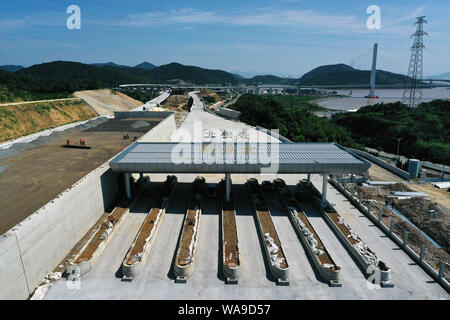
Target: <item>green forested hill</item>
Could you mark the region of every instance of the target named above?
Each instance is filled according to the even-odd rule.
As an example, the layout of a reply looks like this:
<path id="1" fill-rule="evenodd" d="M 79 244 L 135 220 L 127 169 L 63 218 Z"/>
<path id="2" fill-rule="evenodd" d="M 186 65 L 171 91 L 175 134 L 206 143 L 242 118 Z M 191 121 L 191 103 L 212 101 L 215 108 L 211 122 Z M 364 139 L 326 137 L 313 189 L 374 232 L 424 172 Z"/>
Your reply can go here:
<path id="1" fill-rule="evenodd" d="M 410 108 L 400 103 L 380 104 L 364 107 L 353 113 L 336 114 L 333 118 L 334 123 L 346 128 L 357 142 L 369 147 L 379 149 L 396 154 L 397 142 L 394 138 L 403 138 L 400 147 L 400 154 L 410 157 L 450 165 L 450 100 L 436 100 L 420 105 L 416 108 Z"/>
<path id="2" fill-rule="evenodd" d="M 106 66 L 101 68 L 94 66 L 76 62 L 62 61 L 57 61 L 53 62 L 35 65 L 15 73 L 22 75 L 29 75 L 52 83 L 54 92 L 65 91 L 72 92 L 78 90 L 104 88 L 115 86 L 119 84 L 136 82 L 139 78 L 138 76 L 129 74 L 120 67 L 114 67 Z"/>
<path id="3" fill-rule="evenodd" d="M 29 75 L 37 78 L 50 80 L 54 81 L 58 80 L 62 87 L 72 86 L 76 90 L 85 89 L 87 85 L 93 88 L 99 88 L 110 87 L 126 83 L 154 83 L 165 82 L 176 79 L 191 83 L 193 81 L 198 84 L 213 83 L 237 83 L 238 79 L 233 74 L 220 70 L 213 70 L 201 68 L 193 66 L 187 66 L 177 63 L 172 63 L 151 69 L 144 69 L 140 67 L 129 67 L 116 65 L 109 63 L 99 67 L 76 62 L 58 61 L 36 65 L 16 72 L 23 75 Z"/>
<path id="4" fill-rule="evenodd" d="M 204 84 L 211 83 L 215 84 L 230 83 L 235 84 L 239 82 L 238 78 L 233 74 L 220 70 L 213 70 L 192 66 L 188 66 L 177 63 L 170 63 L 147 71 L 151 81 L 160 81 L 162 82 L 170 80 L 179 79 L 189 83 Z"/>
<path id="5" fill-rule="evenodd" d="M 335 64 L 333 65 L 326 65 L 320 66 L 306 73 L 299 79 L 300 83 L 304 84 L 305 83 L 309 83 L 309 82 L 317 77 L 322 77 L 333 72 L 352 71 L 356 69 L 344 64 Z"/>
<path id="6" fill-rule="evenodd" d="M 357 85 L 361 84 L 368 85 L 370 82 L 371 70 L 358 70 L 344 64 L 338 64 L 336 65 L 329 65 L 316 68 L 302 76 L 299 80 L 300 84 L 305 85 Z M 406 76 L 382 70 L 377 70 L 376 75 L 376 84 L 380 85 L 382 84 L 389 85 L 406 83 L 408 78 Z"/>
<path id="7" fill-rule="evenodd" d="M 296 108 L 285 106 L 273 96 L 246 94 L 238 99 L 236 103 L 230 107 L 241 112 L 240 120 L 254 126 L 261 126 L 268 129 L 280 129 L 280 134 L 295 142 L 335 142 L 348 147 L 363 149 L 363 147 L 355 142 L 347 130 L 325 118 L 319 118 L 309 111 L 310 106 L 307 101 L 299 102 Z"/>
<path id="8" fill-rule="evenodd" d="M 24 67 L 20 65 L 2 65 L 1 67 L 0 65 L 0 70 L 11 72 L 13 72 L 23 69 Z"/>
<path id="9" fill-rule="evenodd" d="M 251 78 L 244 79 L 240 79 L 243 81 L 247 84 L 249 85 L 261 83 L 264 84 L 294 84 L 298 82 L 298 79 L 284 78 L 272 75 L 258 75 Z"/>
<path id="10" fill-rule="evenodd" d="M 55 92 L 52 81 L 43 81 L 33 77 L 0 70 L 0 103 L 13 102 L 17 101 L 38 100 L 61 98 L 67 97 L 71 92 L 61 91 Z"/>

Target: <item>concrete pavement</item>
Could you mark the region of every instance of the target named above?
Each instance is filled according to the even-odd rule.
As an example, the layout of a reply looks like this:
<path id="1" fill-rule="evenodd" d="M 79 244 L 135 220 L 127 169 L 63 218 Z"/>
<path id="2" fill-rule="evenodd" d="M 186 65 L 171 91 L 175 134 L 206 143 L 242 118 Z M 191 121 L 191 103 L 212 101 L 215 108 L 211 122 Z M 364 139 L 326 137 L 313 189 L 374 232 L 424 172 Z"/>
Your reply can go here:
<path id="1" fill-rule="evenodd" d="M 240 174 L 232 175 L 233 186 L 232 191 L 236 212 L 236 219 L 241 261 L 239 285 L 226 285 L 221 275 L 220 229 L 220 198 L 206 198 L 203 204 L 194 271 L 186 284 L 175 283 L 172 271 L 174 258 L 192 184 L 196 174 L 177 174 L 179 181 L 142 273 L 131 282 L 122 282 L 120 278 L 120 265 L 152 203 L 153 188 L 167 177 L 163 174 L 150 174 L 151 188 L 141 195 L 101 256 L 92 270 L 82 280 L 80 289 L 68 289 L 64 279 L 54 282 L 45 299 L 263 299 L 267 300 L 284 299 L 449 299 L 448 293 L 437 284 L 398 247 L 353 206 L 332 186 L 328 185 L 328 199 L 347 222 L 392 270 L 392 278 L 395 288 L 374 287 L 368 284 L 362 271 L 323 219 L 318 209 L 309 203 L 302 203 L 306 214 L 336 263 L 340 266 L 342 287 L 330 287 L 318 277 L 285 211 L 276 197 L 268 197 L 269 208 L 290 268 L 290 286 L 277 286 L 271 277 L 258 235 L 251 201 L 244 183 L 249 177 L 256 177 L 260 182 L 278 177 L 284 179 L 291 189 L 295 189 L 298 181 L 307 175 L 250 175 Z M 201 121 L 203 128 L 252 128 L 247 125 L 223 119 L 205 112 L 194 97 L 194 107 L 180 129 L 187 129 L 182 134 L 194 132 L 195 121 Z M 209 174 L 204 176 L 207 183 L 218 183 L 223 175 Z M 319 191 L 322 187 L 322 176 L 312 175 L 312 182 Z"/>
<path id="2" fill-rule="evenodd" d="M 143 271 L 133 282 L 122 282 L 118 270 L 123 259 L 151 205 L 151 189 L 143 193 L 97 262 L 96 266 L 82 279 L 80 291 L 67 289 L 65 280 L 56 281 L 45 299 L 316 299 L 448 299 L 448 294 L 437 284 L 401 250 L 377 228 L 372 226 L 370 221 L 345 201 L 337 191 L 330 186 L 328 192 L 330 200 L 350 225 L 391 268 L 395 288 L 371 288 L 355 262 L 322 218 L 318 210 L 309 204 L 303 204 L 309 219 L 338 265 L 342 267 L 341 275 L 343 288 L 332 288 L 318 278 L 286 214 L 277 199 L 269 200 L 269 207 L 290 267 L 290 287 L 280 287 L 270 278 L 258 236 L 249 196 L 243 184 L 233 184 L 233 194 L 236 207 L 238 235 L 241 252 L 241 277 L 238 285 L 225 285 L 220 273 L 221 267 L 219 221 L 219 199 L 205 199 L 200 227 L 194 273 L 185 284 L 175 284 L 172 273 L 172 264 L 180 234 L 192 182 L 196 175 L 178 175 L 179 182 Z M 292 189 L 302 175 L 281 175 Z M 164 181 L 166 175 L 152 175 L 152 189 L 157 181 Z M 242 175 L 232 175 L 233 182 L 246 180 L 250 176 Z M 221 175 L 211 175 L 206 177 L 207 182 L 218 182 Z M 320 191 L 321 176 L 313 176 L 312 181 Z M 269 177 L 260 177 L 260 182 Z"/>

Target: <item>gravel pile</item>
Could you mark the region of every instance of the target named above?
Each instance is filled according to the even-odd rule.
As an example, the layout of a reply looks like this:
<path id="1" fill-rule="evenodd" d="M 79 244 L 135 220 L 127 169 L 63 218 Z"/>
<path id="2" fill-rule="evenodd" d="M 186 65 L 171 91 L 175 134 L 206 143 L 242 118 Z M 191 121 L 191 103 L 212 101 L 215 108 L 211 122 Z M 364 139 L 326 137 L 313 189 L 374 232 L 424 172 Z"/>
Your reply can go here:
<path id="1" fill-rule="evenodd" d="M 139 120 L 132 123 L 134 124 L 130 125 L 135 129 L 151 126 L 150 125 L 148 122 L 141 120 Z"/>

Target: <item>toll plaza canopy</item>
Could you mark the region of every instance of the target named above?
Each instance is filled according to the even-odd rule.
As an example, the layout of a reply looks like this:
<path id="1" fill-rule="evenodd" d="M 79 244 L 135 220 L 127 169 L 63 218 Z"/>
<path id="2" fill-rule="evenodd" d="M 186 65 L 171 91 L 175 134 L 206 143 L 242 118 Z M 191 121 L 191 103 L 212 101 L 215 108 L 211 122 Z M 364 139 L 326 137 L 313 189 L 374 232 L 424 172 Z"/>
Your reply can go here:
<path id="1" fill-rule="evenodd" d="M 362 174 L 366 172 L 370 166 L 369 162 L 335 143 L 238 143 L 158 143 L 135 142 L 109 162 L 113 171 L 128 173 L 258 173 L 303 173 L 318 174 L 322 173 L 335 174 L 345 174 L 349 173 Z M 274 171 L 261 172 L 265 168 L 270 168 Z"/>

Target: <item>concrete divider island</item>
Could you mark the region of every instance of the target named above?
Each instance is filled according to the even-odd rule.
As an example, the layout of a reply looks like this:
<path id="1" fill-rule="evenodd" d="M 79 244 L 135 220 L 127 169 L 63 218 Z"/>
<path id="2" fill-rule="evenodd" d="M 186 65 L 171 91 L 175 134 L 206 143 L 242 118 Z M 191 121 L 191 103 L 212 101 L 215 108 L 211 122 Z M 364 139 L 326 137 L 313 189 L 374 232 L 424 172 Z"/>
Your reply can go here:
<path id="1" fill-rule="evenodd" d="M 122 264 L 122 270 L 123 276 L 122 280 L 126 281 L 130 281 L 138 275 L 144 266 L 148 257 L 160 226 L 165 216 L 167 206 L 171 199 L 178 179 L 174 176 L 168 176 L 162 187 L 155 204 L 146 217 L 135 239 L 129 249 Z"/>
<path id="2" fill-rule="evenodd" d="M 321 194 L 315 187 L 313 184 L 309 184 L 306 180 L 302 180 L 298 185 L 300 189 L 309 191 L 320 206 L 322 215 L 327 223 L 340 240 L 342 244 L 346 247 L 358 263 L 366 276 L 374 276 L 376 280 L 379 280 L 382 287 L 393 287 L 394 285 L 391 279 L 391 270 L 376 254 L 355 232 L 338 213 L 331 204 L 327 201 L 325 205 L 320 202 Z"/>
<path id="3" fill-rule="evenodd" d="M 252 204 L 256 214 L 257 225 L 261 242 L 263 245 L 266 256 L 271 273 L 278 285 L 289 286 L 289 266 L 281 245 L 279 238 L 272 220 L 270 212 L 266 204 L 259 188 L 259 184 L 257 180 L 251 177 L 246 183 L 252 199 Z"/>
<path id="4" fill-rule="evenodd" d="M 283 204 L 288 212 L 290 217 L 301 240 L 315 266 L 322 278 L 328 282 L 330 286 L 335 287 L 342 286 L 340 279 L 340 272 L 341 268 L 336 264 L 320 238 L 310 223 L 299 203 L 292 194 L 285 183 L 282 179 L 275 179 L 274 182 L 275 188 L 279 195 Z"/>
<path id="5" fill-rule="evenodd" d="M 232 200 L 228 201 L 224 198 L 222 201 L 222 212 L 221 216 L 222 222 L 222 251 L 223 273 L 226 279 L 226 283 L 233 284 L 238 284 L 240 261 L 238 238 L 236 223 L 236 214 Z"/>
<path id="6" fill-rule="evenodd" d="M 91 239 L 87 242 L 73 260 L 74 264 L 68 267 L 67 271 L 69 280 L 72 274 L 77 277 L 86 274 L 93 266 L 113 236 L 123 220 L 125 219 L 129 212 L 129 206 L 130 204 L 128 200 L 123 200 L 113 211 L 113 212 L 106 217 L 103 222 L 99 225 Z"/>
<path id="7" fill-rule="evenodd" d="M 178 248 L 175 260 L 174 271 L 176 278 L 176 282 L 181 283 L 185 283 L 187 279 L 193 272 L 196 251 L 197 247 L 196 245 L 198 237 L 200 223 L 201 219 L 203 196 L 205 181 L 204 177 L 197 177 L 194 182 L 194 188 L 183 224 L 181 236 L 178 244 Z"/>

